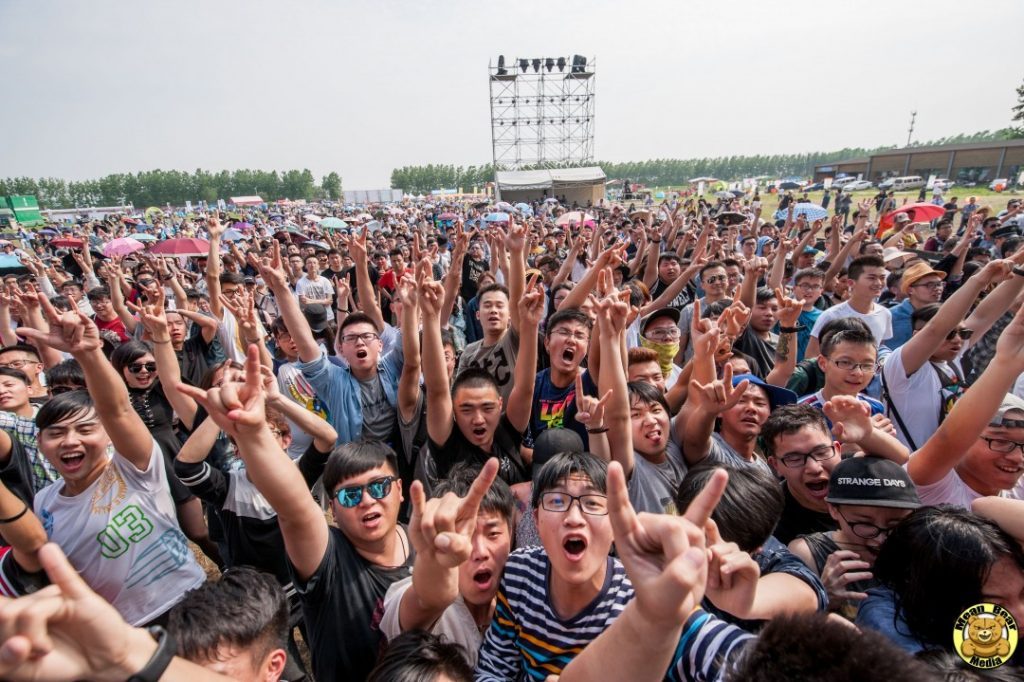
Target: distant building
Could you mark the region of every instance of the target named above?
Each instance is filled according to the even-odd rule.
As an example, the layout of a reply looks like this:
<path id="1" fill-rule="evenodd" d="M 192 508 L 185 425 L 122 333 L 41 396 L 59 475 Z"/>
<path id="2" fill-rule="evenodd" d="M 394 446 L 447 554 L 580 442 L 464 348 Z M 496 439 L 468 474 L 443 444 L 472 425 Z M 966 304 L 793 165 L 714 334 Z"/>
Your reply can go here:
<path id="1" fill-rule="evenodd" d="M 903 148 L 882 151 L 865 157 L 815 165 L 814 180 L 819 181 L 829 177 L 834 178 L 840 175 L 862 176 L 875 184 L 889 177 L 916 175 L 926 179 L 931 175 L 950 179 L 961 185 L 968 182 L 987 184 L 997 178 L 1017 178 L 1024 169 L 1024 139 Z"/>

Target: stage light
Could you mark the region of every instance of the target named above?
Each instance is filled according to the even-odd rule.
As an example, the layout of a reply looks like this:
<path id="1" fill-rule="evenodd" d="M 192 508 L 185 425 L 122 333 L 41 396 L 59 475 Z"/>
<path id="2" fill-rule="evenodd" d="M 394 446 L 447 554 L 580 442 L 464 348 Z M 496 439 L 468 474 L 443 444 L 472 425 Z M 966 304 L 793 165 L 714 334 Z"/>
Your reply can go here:
<path id="1" fill-rule="evenodd" d="M 566 64 L 566 59 L 563 57 L 559 57 L 557 60 L 557 65 L 560 72 L 563 72 L 565 68 Z"/>
<path id="2" fill-rule="evenodd" d="M 550 72 L 553 70 L 555 62 L 553 58 L 546 58 L 545 61 L 545 67 L 548 72 Z"/>
<path id="3" fill-rule="evenodd" d="M 526 72 L 528 68 L 529 64 L 528 60 L 526 59 L 520 58 L 519 61 L 519 65 L 522 72 Z"/>
<path id="4" fill-rule="evenodd" d="M 505 60 L 504 55 L 499 55 L 498 62 L 497 75 L 507 75 L 507 70 L 505 67 Z"/>
<path id="5" fill-rule="evenodd" d="M 535 73 L 539 72 L 539 71 L 541 64 L 541 59 L 537 58 L 533 58 L 532 63 L 533 69 Z"/>
<path id="6" fill-rule="evenodd" d="M 586 58 L 580 55 L 574 55 L 571 70 L 572 73 L 584 73 L 586 69 Z"/>

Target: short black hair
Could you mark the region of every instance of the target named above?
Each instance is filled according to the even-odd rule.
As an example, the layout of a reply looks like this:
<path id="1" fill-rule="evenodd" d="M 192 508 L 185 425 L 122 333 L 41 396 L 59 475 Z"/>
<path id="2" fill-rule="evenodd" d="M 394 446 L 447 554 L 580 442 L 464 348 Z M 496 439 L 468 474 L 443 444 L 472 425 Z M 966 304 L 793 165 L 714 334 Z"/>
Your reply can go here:
<path id="1" fill-rule="evenodd" d="M 150 348 L 144 343 L 140 341 L 132 340 L 122 344 L 111 354 L 110 361 L 118 373 L 123 379 L 123 372 L 126 367 L 140 358 L 152 352 Z"/>
<path id="2" fill-rule="evenodd" d="M 764 303 L 773 299 L 777 299 L 777 296 L 774 290 L 768 287 L 759 287 L 756 291 L 756 303 Z"/>
<path id="3" fill-rule="evenodd" d="M 509 290 L 505 285 L 495 282 L 478 289 L 477 296 L 478 301 L 482 300 L 484 295 L 491 292 L 498 291 L 504 294 L 506 299 L 510 301 L 510 294 Z"/>
<path id="4" fill-rule="evenodd" d="M 884 268 L 885 264 L 883 258 L 879 256 L 869 255 L 856 257 L 849 265 L 847 271 L 847 277 L 853 280 L 857 280 L 863 272 L 865 268 L 871 267 Z"/>
<path id="5" fill-rule="evenodd" d="M 941 306 L 939 303 L 930 303 L 914 310 L 911 315 L 912 329 L 919 330 L 925 326 L 932 319 L 936 316 Z"/>
<path id="6" fill-rule="evenodd" d="M 85 376 L 84 371 L 78 361 L 73 358 L 69 358 L 45 370 L 45 376 L 48 387 L 59 384 L 71 384 L 80 386 L 85 389 Z"/>
<path id="7" fill-rule="evenodd" d="M 178 656 L 199 663 L 218 660 L 218 648 L 222 646 L 233 648 L 251 649 L 253 662 L 260 663 L 272 650 L 286 647 L 289 619 L 289 605 L 283 590 L 274 577 L 247 567 L 229 569 L 216 581 L 209 581 L 190 591 L 169 612 L 167 629 L 176 642 Z"/>
<path id="8" fill-rule="evenodd" d="M 232 273 L 224 272 L 219 277 L 220 284 L 239 284 L 244 285 L 244 276 L 240 273 Z"/>
<path id="9" fill-rule="evenodd" d="M 37 429 L 41 431 L 68 418 L 83 416 L 94 409 L 94 405 L 91 395 L 85 390 L 77 390 L 56 395 L 45 402 L 36 415 L 35 420 Z"/>
<path id="10" fill-rule="evenodd" d="M 14 378 L 21 381 L 27 385 L 29 385 L 30 381 L 27 375 L 22 371 L 18 369 L 5 367 L 0 367 L 0 376 L 4 376 Z"/>
<path id="11" fill-rule="evenodd" d="M 831 343 L 831 337 L 840 332 L 853 331 L 858 335 L 866 333 L 874 340 L 873 334 L 870 329 L 863 320 L 852 316 L 850 317 L 837 318 L 826 323 L 819 332 L 819 348 Z"/>
<path id="12" fill-rule="evenodd" d="M 649 406 L 656 404 L 660 405 L 667 413 L 671 414 L 671 411 L 663 392 L 659 390 L 653 385 L 645 381 L 632 381 L 627 383 L 628 399 L 631 406 L 635 402 L 639 402 Z"/>
<path id="13" fill-rule="evenodd" d="M 9 352 L 17 351 L 26 353 L 36 358 L 37 363 L 40 359 L 40 355 L 38 349 L 30 344 L 18 343 L 17 344 L 13 344 L 0 348 L 0 355 Z"/>
<path id="14" fill-rule="evenodd" d="M 552 330 L 558 325 L 564 322 L 576 322 L 584 326 L 590 331 L 593 326 L 593 322 L 588 315 L 578 308 L 566 308 L 556 311 L 548 320 L 545 330 L 545 336 L 550 337 Z"/>
<path id="15" fill-rule="evenodd" d="M 819 337 L 820 345 L 820 354 L 828 358 L 839 343 L 843 342 L 870 346 L 877 351 L 877 341 L 874 337 L 873 333 L 865 325 L 863 329 L 851 328 L 843 329 L 839 329 L 827 335 Z"/>
<path id="16" fill-rule="evenodd" d="M 729 474 L 729 480 L 720 502 L 711 516 L 718 526 L 722 538 L 727 542 L 735 542 L 742 551 L 753 553 L 764 544 L 772 534 L 782 514 L 785 502 L 781 485 L 763 470 L 750 466 L 745 467 L 698 465 L 687 473 L 678 490 L 675 501 L 678 512 L 683 513 L 708 482 L 717 468 L 724 468 Z"/>
<path id="17" fill-rule="evenodd" d="M 469 664 L 465 650 L 461 645 L 448 641 L 442 636 L 432 634 L 422 630 L 409 630 L 392 639 L 367 678 L 367 682 L 433 682 L 443 676 L 453 682 L 473 682 L 473 669 Z"/>
<path id="18" fill-rule="evenodd" d="M 824 279 L 826 273 L 817 267 L 809 267 L 798 270 L 793 277 L 794 284 L 799 284 L 804 279 Z"/>
<path id="19" fill-rule="evenodd" d="M 388 466 L 396 477 L 398 473 L 397 457 L 393 449 L 383 442 L 368 440 L 360 440 L 340 445 L 333 450 L 326 463 L 323 474 L 323 486 L 329 495 L 333 495 L 335 488 L 342 480 L 357 476 L 377 467 Z"/>
<path id="20" fill-rule="evenodd" d="M 105 299 L 109 299 L 111 295 L 109 288 L 103 284 L 89 289 L 86 295 L 88 301 L 93 302 Z"/>
<path id="21" fill-rule="evenodd" d="M 500 395 L 500 388 L 494 376 L 489 372 L 482 368 L 468 368 L 457 374 L 452 384 L 451 393 L 453 397 L 460 388 L 491 388 Z"/>
<path id="22" fill-rule="evenodd" d="M 510 533 L 514 527 L 515 498 L 508 484 L 501 478 L 497 477 L 488 489 L 480 505 L 480 512 L 499 514 L 509 524 Z M 481 470 L 480 466 L 473 466 L 463 462 L 452 467 L 447 476 L 438 483 L 432 490 L 432 496 L 437 497 L 443 496 L 446 492 L 451 492 L 460 497 L 465 497 L 469 492 L 474 480 Z"/>
<path id="23" fill-rule="evenodd" d="M 581 474 L 587 476 L 595 488 L 603 493 L 607 492 L 607 462 L 587 452 L 571 452 L 567 451 L 555 455 L 542 466 L 533 483 L 532 497 L 531 504 L 534 509 L 539 509 L 541 496 L 546 492 L 557 486 L 574 474 Z"/>
<path id="24" fill-rule="evenodd" d="M 816 428 L 831 439 L 831 432 L 823 413 L 820 409 L 807 405 L 791 404 L 778 407 L 773 410 L 761 430 L 762 448 L 767 457 L 776 457 L 775 440 L 779 435 L 790 435 L 808 426 Z"/>
<path id="25" fill-rule="evenodd" d="M 382 330 L 378 328 L 376 322 L 368 314 L 361 312 L 355 312 L 348 315 L 340 325 L 337 333 L 339 338 L 341 337 L 345 329 L 356 324 L 365 323 L 371 325 L 379 334 Z"/>

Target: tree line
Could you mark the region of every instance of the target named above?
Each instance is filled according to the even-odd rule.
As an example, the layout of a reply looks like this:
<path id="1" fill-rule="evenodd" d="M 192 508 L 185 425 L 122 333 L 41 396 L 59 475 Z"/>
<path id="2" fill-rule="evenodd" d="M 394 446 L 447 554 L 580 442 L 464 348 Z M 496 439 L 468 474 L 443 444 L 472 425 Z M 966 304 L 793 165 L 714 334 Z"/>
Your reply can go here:
<path id="1" fill-rule="evenodd" d="M 708 176 L 728 180 L 734 180 L 765 175 L 774 178 L 791 176 L 805 178 L 813 175 L 814 165 L 863 156 L 896 147 L 890 146 L 875 148 L 849 148 L 828 152 L 812 152 L 800 154 L 752 155 L 691 159 L 654 159 L 643 161 L 609 162 L 596 161 L 585 165 L 599 165 L 610 179 L 622 179 L 654 186 L 683 185 L 691 178 Z M 393 169 L 390 186 L 414 193 L 424 193 L 441 188 L 461 188 L 466 192 L 493 180 L 494 168 L 492 164 L 465 167 L 448 164 L 430 164 Z M 924 142 L 911 143 L 912 147 L 1000 140 L 1012 137 L 1011 128 L 951 136 Z M 553 165 L 529 166 L 526 170 L 556 167 Z"/>
<path id="2" fill-rule="evenodd" d="M 329 172 L 318 183 L 309 169 L 281 171 L 243 170 L 211 172 L 201 169 L 191 172 L 159 169 L 134 173 L 111 174 L 96 180 L 68 181 L 58 178 L 39 178 L 19 177 L 0 179 L 0 196 L 34 194 L 43 208 L 64 208 L 119 205 L 129 203 L 137 207 L 172 205 L 183 205 L 185 201 L 214 201 L 240 195 L 258 195 L 268 201 L 283 199 L 340 199 L 342 195 L 342 180 L 337 172 Z"/>

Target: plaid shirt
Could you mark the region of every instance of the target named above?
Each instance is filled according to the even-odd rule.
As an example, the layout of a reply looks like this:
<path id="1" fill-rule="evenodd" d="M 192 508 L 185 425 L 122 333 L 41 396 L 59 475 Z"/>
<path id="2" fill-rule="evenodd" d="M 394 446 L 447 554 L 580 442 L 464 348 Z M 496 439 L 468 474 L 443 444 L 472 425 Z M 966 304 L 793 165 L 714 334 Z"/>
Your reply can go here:
<path id="1" fill-rule="evenodd" d="M 969 372 L 965 378 L 968 384 L 974 383 L 991 361 L 995 354 L 997 341 L 999 337 L 1015 316 L 1013 312 L 1007 312 L 994 322 L 990 329 L 980 338 L 976 340 L 972 339 L 973 343 L 964 356 L 970 367 Z"/>
<path id="2" fill-rule="evenodd" d="M 54 468 L 38 449 L 38 429 L 33 418 L 22 417 L 9 412 L 0 411 L 0 427 L 16 436 L 23 447 L 31 467 L 33 491 L 37 493 L 46 486 L 58 480 L 60 476 Z M 38 411 L 38 406 L 34 406 L 34 410 Z"/>

